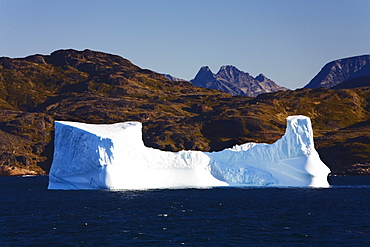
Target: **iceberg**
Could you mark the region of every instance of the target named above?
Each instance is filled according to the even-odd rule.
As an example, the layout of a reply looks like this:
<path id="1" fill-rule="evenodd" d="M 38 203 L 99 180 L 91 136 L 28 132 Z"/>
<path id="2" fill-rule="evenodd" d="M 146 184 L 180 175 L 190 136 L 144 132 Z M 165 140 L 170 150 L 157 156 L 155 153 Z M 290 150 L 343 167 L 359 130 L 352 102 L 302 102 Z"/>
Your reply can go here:
<path id="1" fill-rule="evenodd" d="M 330 172 L 329 168 L 323 163 L 314 147 L 313 132 L 310 119 L 304 116 L 289 116 L 287 120 L 287 126 L 285 134 L 273 144 L 247 143 L 217 152 L 185 151 L 173 152 L 163 151 L 145 146 L 142 139 L 142 124 L 138 122 L 127 122 L 111 124 L 88 124 L 76 122 L 60 121 L 55 121 L 55 147 L 52 165 L 49 175 L 49 184 L 48 189 L 57 190 L 98 189 L 144 189 L 167 188 L 196 188 L 222 186 L 298 186 L 329 187 L 327 177 Z"/>

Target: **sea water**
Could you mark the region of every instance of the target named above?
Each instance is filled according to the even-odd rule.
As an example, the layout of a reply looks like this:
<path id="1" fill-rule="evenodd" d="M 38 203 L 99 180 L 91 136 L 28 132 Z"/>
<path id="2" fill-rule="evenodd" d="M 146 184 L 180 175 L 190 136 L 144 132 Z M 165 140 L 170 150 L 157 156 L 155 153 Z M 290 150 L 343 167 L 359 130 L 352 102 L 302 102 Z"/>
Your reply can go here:
<path id="1" fill-rule="evenodd" d="M 59 191 L 47 190 L 48 177 L 0 177 L 0 246 L 181 246 L 368 246 L 370 242 L 370 177 L 329 177 L 331 188 L 291 188 L 253 187 L 235 188 L 229 187 L 217 188 L 156 190 L 118 191 L 101 190 L 95 191 Z"/>

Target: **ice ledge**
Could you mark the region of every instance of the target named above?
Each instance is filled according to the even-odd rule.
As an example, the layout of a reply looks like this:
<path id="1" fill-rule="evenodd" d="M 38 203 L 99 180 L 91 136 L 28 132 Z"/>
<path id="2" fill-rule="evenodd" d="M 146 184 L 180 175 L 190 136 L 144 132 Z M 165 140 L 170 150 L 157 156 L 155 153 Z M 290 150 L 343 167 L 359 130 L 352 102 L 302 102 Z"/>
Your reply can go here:
<path id="1" fill-rule="evenodd" d="M 55 122 L 55 148 L 53 162 L 49 176 L 49 189 L 132 189 L 165 188 L 201 187 L 220 186 L 306 186 L 325 187 L 329 186 L 327 179 L 330 170 L 320 159 L 314 145 L 312 128 L 310 118 L 303 116 L 289 116 L 287 120 L 287 127 L 285 135 L 272 145 L 264 144 L 248 143 L 218 152 L 182 151 L 174 153 L 146 147 L 142 142 L 141 122 L 129 122 L 97 125 L 62 121 Z"/>

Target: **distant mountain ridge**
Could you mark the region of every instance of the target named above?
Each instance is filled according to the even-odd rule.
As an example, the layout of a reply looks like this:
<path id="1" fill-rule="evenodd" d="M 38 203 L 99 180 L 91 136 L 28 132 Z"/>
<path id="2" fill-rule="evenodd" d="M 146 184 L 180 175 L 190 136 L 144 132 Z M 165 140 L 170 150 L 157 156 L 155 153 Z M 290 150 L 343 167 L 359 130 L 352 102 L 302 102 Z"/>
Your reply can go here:
<path id="1" fill-rule="evenodd" d="M 186 80 L 175 77 L 169 74 L 161 74 L 167 79 L 173 81 L 178 81 L 176 82 L 182 81 L 180 82 L 185 82 Z"/>
<path id="2" fill-rule="evenodd" d="M 361 55 L 363 56 L 358 56 L 346 58 L 335 60 L 326 64 L 321 70 L 304 88 L 318 88 L 320 87 L 331 88 L 345 81 L 356 78 L 365 76 L 370 75 L 370 55 Z"/>
<path id="3" fill-rule="evenodd" d="M 256 97 L 260 94 L 287 90 L 287 89 L 278 85 L 274 82 L 266 77 L 262 74 L 260 74 L 256 77 L 251 76 L 250 74 L 242 71 L 231 65 L 222 66 L 216 74 L 213 73 L 208 66 L 201 67 L 194 79 L 190 81 L 193 85 L 201 87 L 221 90 L 229 93 L 233 95 L 244 95 L 252 97 Z"/>

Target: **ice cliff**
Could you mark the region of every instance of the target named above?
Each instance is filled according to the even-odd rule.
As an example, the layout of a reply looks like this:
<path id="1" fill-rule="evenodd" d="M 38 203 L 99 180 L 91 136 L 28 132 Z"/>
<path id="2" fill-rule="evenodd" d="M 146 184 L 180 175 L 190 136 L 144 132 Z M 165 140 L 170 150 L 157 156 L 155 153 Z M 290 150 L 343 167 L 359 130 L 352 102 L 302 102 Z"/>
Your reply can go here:
<path id="1" fill-rule="evenodd" d="M 287 127 L 285 135 L 273 144 L 264 144 L 248 143 L 218 152 L 209 152 L 191 151 L 169 152 L 151 148 L 145 146 L 142 140 L 141 123 L 137 122 L 126 122 L 107 125 L 103 124 L 97 125 L 63 121 L 55 121 L 55 148 L 53 161 L 49 176 L 49 189 L 133 189 L 166 188 L 204 187 L 221 186 L 304 186 L 325 187 L 329 186 L 327 179 L 330 170 L 320 159 L 318 154 L 314 147 L 312 128 L 310 118 L 303 116 L 289 116 L 287 120 Z"/>

